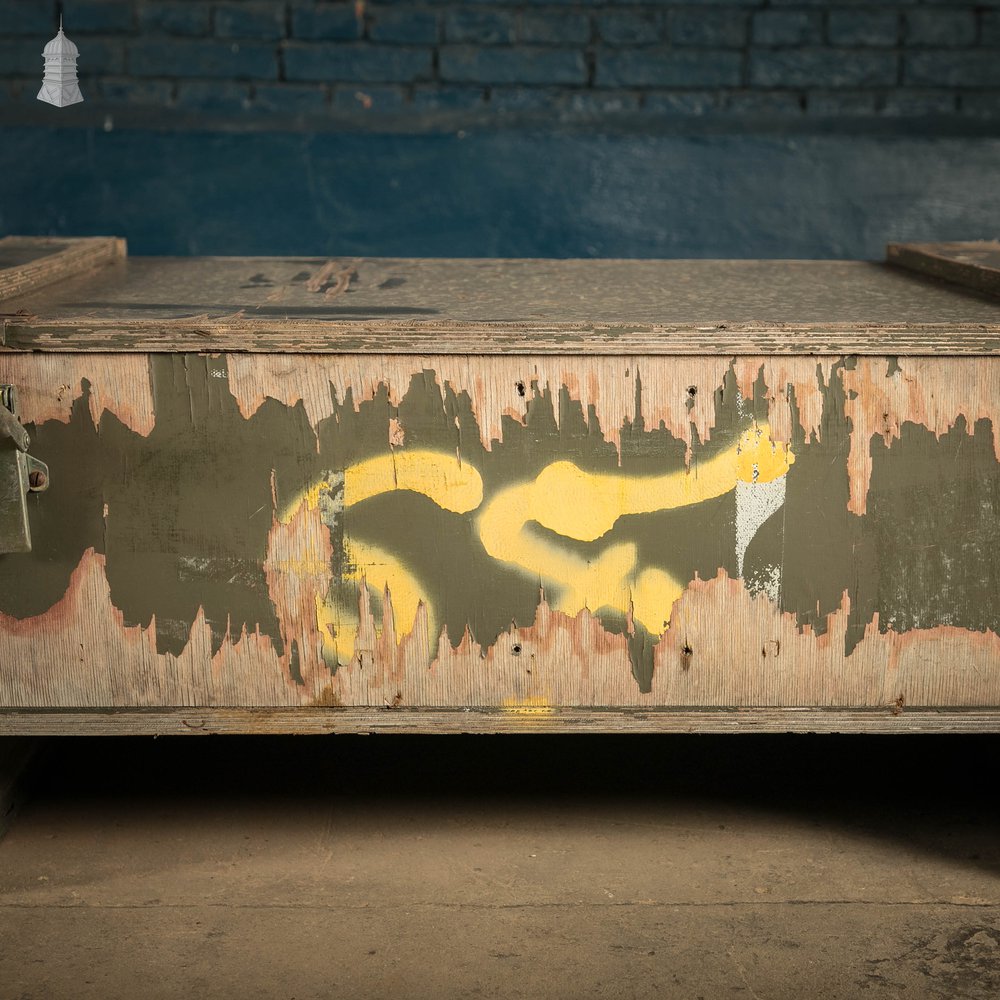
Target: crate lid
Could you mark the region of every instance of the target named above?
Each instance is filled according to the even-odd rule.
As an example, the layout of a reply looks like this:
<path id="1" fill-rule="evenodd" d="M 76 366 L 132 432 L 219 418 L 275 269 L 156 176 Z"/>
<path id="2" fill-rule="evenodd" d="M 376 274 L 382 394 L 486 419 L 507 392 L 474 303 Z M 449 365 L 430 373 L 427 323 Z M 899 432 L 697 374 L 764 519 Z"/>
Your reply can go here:
<path id="1" fill-rule="evenodd" d="M 1000 354 L 1000 300 L 984 292 L 989 282 L 963 288 L 954 272 L 918 273 L 895 264 L 924 259 L 903 244 L 890 244 L 889 262 L 760 260 L 615 260 L 248 257 L 127 257 L 124 241 L 110 236 L 86 239 L 9 237 L 0 241 L 0 321 L 3 349 L 17 351 L 351 353 L 438 354 L 658 354 L 663 355 Z"/>

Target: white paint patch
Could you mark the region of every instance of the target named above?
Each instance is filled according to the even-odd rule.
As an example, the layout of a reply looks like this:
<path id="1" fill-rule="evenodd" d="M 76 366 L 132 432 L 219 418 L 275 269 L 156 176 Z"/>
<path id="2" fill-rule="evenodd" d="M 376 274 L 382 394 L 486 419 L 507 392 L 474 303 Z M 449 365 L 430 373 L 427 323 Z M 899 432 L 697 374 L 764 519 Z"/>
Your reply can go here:
<path id="1" fill-rule="evenodd" d="M 330 470 L 323 473 L 318 494 L 318 505 L 323 523 L 332 531 L 336 529 L 338 522 L 342 519 L 345 507 L 344 498 L 344 489 L 345 475 L 343 471 L 336 471 Z"/>
<path id="2" fill-rule="evenodd" d="M 779 565 L 773 564 L 767 564 L 758 569 L 751 579 L 745 581 L 746 588 L 753 595 L 762 593 L 773 603 L 778 604 L 781 596 L 781 569 Z"/>
<path id="3" fill-rule="evenodd" d="M 784 503 L 786 492 L 786 481 L 784 475 L 770 482 L 757 481 L 749 483 L 739 480 L 736 485 L 735 495 L 736 507 L 736 553 L 738 576 L 743 577 L 743 563 L 747 548 L 759 529 Z M 780 585 L 780 572 L 777 585 Z"/>

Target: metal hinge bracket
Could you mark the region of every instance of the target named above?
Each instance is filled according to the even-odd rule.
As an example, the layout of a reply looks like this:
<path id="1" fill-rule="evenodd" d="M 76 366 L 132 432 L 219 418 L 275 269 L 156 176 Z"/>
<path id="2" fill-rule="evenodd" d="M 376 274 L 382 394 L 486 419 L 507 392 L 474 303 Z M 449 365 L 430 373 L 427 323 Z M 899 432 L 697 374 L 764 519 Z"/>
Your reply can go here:
<path id="1" fill-rule="evenodd" d="M 30 443 L 29 435 L 18 419 L 16 388 L 11 385 L 0 385 L 0 553 L 31 552 L 31 541 L 27 499 L 28 494 L 42 492 L 47 489 L 49 481 L 48 466 L 27 454 Z"/>

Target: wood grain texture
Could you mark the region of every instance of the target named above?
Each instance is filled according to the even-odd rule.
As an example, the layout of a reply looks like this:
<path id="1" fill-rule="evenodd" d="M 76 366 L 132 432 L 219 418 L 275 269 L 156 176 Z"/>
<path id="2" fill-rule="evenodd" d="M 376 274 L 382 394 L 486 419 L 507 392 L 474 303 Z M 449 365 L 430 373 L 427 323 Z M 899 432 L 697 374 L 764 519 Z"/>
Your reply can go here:
<path id="1" fill-rule="evenodd" d="M 113 237 L 71 238 L 57 238 L 9 236 L 0 239 L 0 302 L 5 303 L 2 311 L 7 312 L 7 300 L 32 295 L 39 290 L 81 275 L 90 276 L 106 265 L 126 259 L 126 241 Z"/>
<path id="2" fill-rule="evenodd" d="M 503 442 L 503 420 L 525 423 L 533 385 L 556 394 L 562 389 L 592 411 L 605 439 L 620 448 L 620 430 L 640 414 L 648 427 L 661 426 L 690 449 L 693 440 L 710 441 L 715 417 L 714 393 L 731 367 L 743 398 L 753 399 L 756 382 L 764 386 L 771 436 L 787 444 L 798 429 L 807 437 L 821 438 L 824 394 L 838 357 L 712 356 L 671 361 L 655 356 L 577 358 L 542 355 L 491 358 L 488 364 L 476 357 L 429 354 L 421 357 L 365 355 L 334 358 L 236 354 L 221 356 L 212 376 L 224 378 L 245 418 L 253 416 L 268 399 L 289 407 L 302 406 L 313 430 L 336 413 L 338 402 L 350 398 L 355 411 L 384 388 L 389 405 L 396 408 L 416 374 L 435 371 L 442 404 L 446 385 L 467 393 L 484 449 Z M 988 421 L 1000 457 L 997 405 L 1000 394 L 1000 368 L 996 363 L 966 357 L 893 359 L 866 357 L 842 370 L 851 445 L 849 470 L 852 513 L 864 514 L 871 472 L 870 442 L 877 436 L 890 445 L 907 421 L 929 428 L 939 438 L 961 418 L 970 429 L 980 420 Z M 2 357 L 3 378 L 19 387 L 21 416 L 24 423 L 68 422 L 74 402 L 85 397 L 95 426 L 106 411 L 139 434 L 147 437 L 155 423 L 148 357 L 139 355 L 11 354 Z"/>
<path id="3" fill-rule="evenodd" d="M 279 670 L 271 641 L 257 633 L 243 633 L 227 639 L 214 654 L 211 634 L 201 614 L 196 618 L 183 651 L 178 657 L 156 653 L 156 620 L 147 628 L 123 626 L 121 613 L 111 604 L 103 559 L 88 551 L 72 576 L 66 597 L 43 615 L 19 621 L 0 615 L 0 670 L 3 705 L 24 704 L 54 707 L 88 705 L 117 706 L 152 705 L 284 705 L 301 703 L 301 694 Z"/>
<path id="4" fill-rule="evenodd" d="M 671 626 L 657 646 L 651 690 L 640 691 L 632 675 L 625 635 L 609 634 L 586 609 L 571 617 L 541 602 L 532 625 L 510 629 L 485 649 L 468 634 L 454 647 L 443 636 L 435 655 L 424 611 L 406 634 L 397 634 L 390 618 L 376 622 L 363 587 L 353 656 L 333 674 L 323 668 L 314 613 L 316 593 L 302 577 L 309 618 L 279 605 L 287 642 L 295 637 L 302 649 L 299 681 L 269 639 L 256 632 L 227 638 L 213 654 L 211 632 L 199 614 L 181 655 L 156 652 L 156 626 L 125 626 L 110 600 L 103 557 L 88 553 L 74 574 L 66 599 L 50 611 L 22 623 L 0 616 L 0 699 L 5 707 L 46 708 L 191 706 L 327 706 L 396 708 L 495 707 L 535 715 L 566 707 L 826 707 L 979 706 L 1000 704 L 1000 638 L 951 627 L 883 634 L 876 620 L 849 657 L 844 655 L 847 607 L 831 616 L 824 633 L 798 627 L 794 615 L 781 613 L 765 596 L 748 594 L 742 582 L 724 577 L 691 583 L 671 612 Z"/>
<path id="5" fill-rule="evenodd" d="M 482 731 L 622 729 L 717 731 L 850 728 L 855 731 L 989 731 L 1000 703 L 1000 357 L 1000 307 L 995 301 L 888 267 L 858 263 L 671 261 L 116 260 L 4 302 L 0 381 L 16 384 L 37 454 L 54 472 L 49 494 L 30 498 L 36 553 L 0 559 L 0 702 L 4 732 L 89 731 Z M 13 268 L 30 266 L 40 247 L 7 247 Z"/>
<path id="6" fill-rule="evenodd" d="M 171 320 L 97 320 L 81 317 L 64 320 L 0 320 L 5 329 L 1 349 L 26 352 L 115 352 L 134 353 L 241 352 L 263 354 L 393 354 L 417 356 L 433 353 L 467 354 L 479 356 L 539 354 L 593 356 L 661 355 L 666 356 L 728 356 L 740 355 L 809 356 L 818 355 L 981 356 L 1000 355 L 1000 323 L 856 323 L 831 324 L 781 323 L 649 324 L 589 323 L 458 323 L 413 321 L 259 320 L 241 317 L 198 318 Z"/>
<path id="7" fill-rule="evenodd" d="M 52 492 L 37 500 L 39 552 L 0 563 L 0 705 L 25 708 L 244 707 L 495 708 L 536 715 L 567 707 L 879 707 L 1000 705 L 995 504 L 1000 485 L 996 431 L 1000 401 L 1000 359 L 912 358 L 423 357 L 30 355 L 0 357 L 1 378 L 27 385 L 23 406 L 39 454 L 54 469 Z M 747 427 L 761 431 L 753 474 L 671 508 L 672 483 L 694 492 L 733 448 L 755 448 Z M 776 495 L 753 493 L 758 472 L 783 486 L 737 560 L 739 505 Z M 550 508 L 531 484 L 572 466 L 573 488 Z M 482 520 L 497 501 L 513 511 L 496 546 Z M 530 563 L 534 523 L 547 531 L 542 565 Z M 651 478 L 658 483 L 651 507 L 627 500 Z M 795 461 L 765 472 L 788 449 Z M 594 528 L 578 526 L 611 503 Z"/>
<path id="8" fill-rule="evenodd" d="M 887 248 L 887 261 L 922 275 L 953 282 L 958 285 L 994 296 L 1000 296 L 1000 241 L 982 241 L 930 243 L 890 243 Z"/>
<path id="9" fill-rule="evenodd" d="M 894 710 L 793 709 L 675 709 L 636 711 L 561 708 L 546 712 L 504 710 L 307 708 L 276 710 L 216 709 L 205 710 L 93 711 L 0 711 L 0 736 L 155 735 L 421 733 L 451 734 L 474 733 L 613 733 L 618 732 L 712 734 L 759 733 L 854 733 L 862 734 L 973 733 L 1000 733 L 1000 710 L 921 709 Z"/>
<path id="10" fill-rule="evenodd" d="M 243 415 L 249 417 L 269 398 L 293 407 L 301 402 L 313 428 L 334 414 L 335 400 L 352 399 L 356 408 L 384 387 L 390 406 L 397 406 L 417 370 L 435 371 L 442 387 L 449 385 L 466 391 L 486 450 L 503 441 L 502 425 L 505 418 L 525 423 L 530 395 L 519 396 L 515 387 L 536 385 L 556 394 L 562 389 L 592 411 L 605 439 L 620 448 L 620 433 L 640 412 L 646 427 L 662 427 L 690 450 L 693 440 L 710 441 L 716 412 L 714 393 L 731 367 L 743 399 L 753 399 L 757 383 L 764 387 L 772 439 L 788 443 L 797 429 L 807 437 L 821 437 L 825 386 L 830 383 L 837 356 L 788 356 L 688 357 L 671 362 L 657 356 L 575 358 L 544 355 L 491 358 L 487 367 L 478 357 L 435 354 L 421 357 L 417 366 L 409 356 L 349 356 L 337 361 L 270 355 L 229 354 L 226 359 L 229 382 Z M 891 362 L 884 357 L 864 357 L 842 371 L 851 446 L 849 468 L 852 513 L 864 514 L 871 472 L 870 441 L 877 435 L 890 445 L 906 422 L 921 424 L 940 438 L 961 418 L 970 429 L 980 420 L 990 421 L 999 458 L 1000 436 L 997 407 L 1000 396 L 1000 365 L 967 357 L 917 357 Z"/>
<path id="11" fill-rule="evenodd" d="M 79 356 L 66 353 L 6 354 L 0 363 L 5 378 L 18 388 L 19 417 L 24 423 L 42 424 L 49 421 L 70 422 L 74 405 L 84 401 L 95 427 L 106 412 L 139 435 L 148 436 L 155 423 L 154 407 L 148 357 L 141 355 L 90 355 L 85 365 L 81 365 Z"/>
<path id="12" fill-rule="evenodd" d="M 169 352 L 204 351 L 299 353 L 649 354 L 688 355 L 779 354 L 982 355 L 1000 351 L 1000 305 L 991 299 L 884 265 L 857 262 L 733 261 L 604 261 L 207 258 L 132 258 L 87 278 L 71 279 L 6 304 L 2 343 L 8 350 Z"/>

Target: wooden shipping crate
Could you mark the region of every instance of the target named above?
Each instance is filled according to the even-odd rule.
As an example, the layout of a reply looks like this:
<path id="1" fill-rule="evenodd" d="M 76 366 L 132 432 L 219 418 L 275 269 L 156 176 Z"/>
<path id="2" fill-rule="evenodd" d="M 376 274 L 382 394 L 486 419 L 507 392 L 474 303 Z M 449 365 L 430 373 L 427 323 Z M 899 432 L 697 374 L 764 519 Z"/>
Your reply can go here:
<path id="1" fill-rule="evenodd" d="M 568 729 L 929 731 L 1000 729 L 1000 304 L 985 294 L 886 264 L 854 262 L 128 258 L 121 240 L 0 240 L 1 384 L 15 388 L 17 415 L 30 436 L 30 468 L 10 435 L 0 445 L 13 485 L 3 495 L 4 539 L 30 533 L 31 550 L 0 554 L 0 733 Z M 971 266 L 980 288 L 989 288 L 989 261 L 961 262 L 961 249 L 907 252 L 947 278 Z"/>

